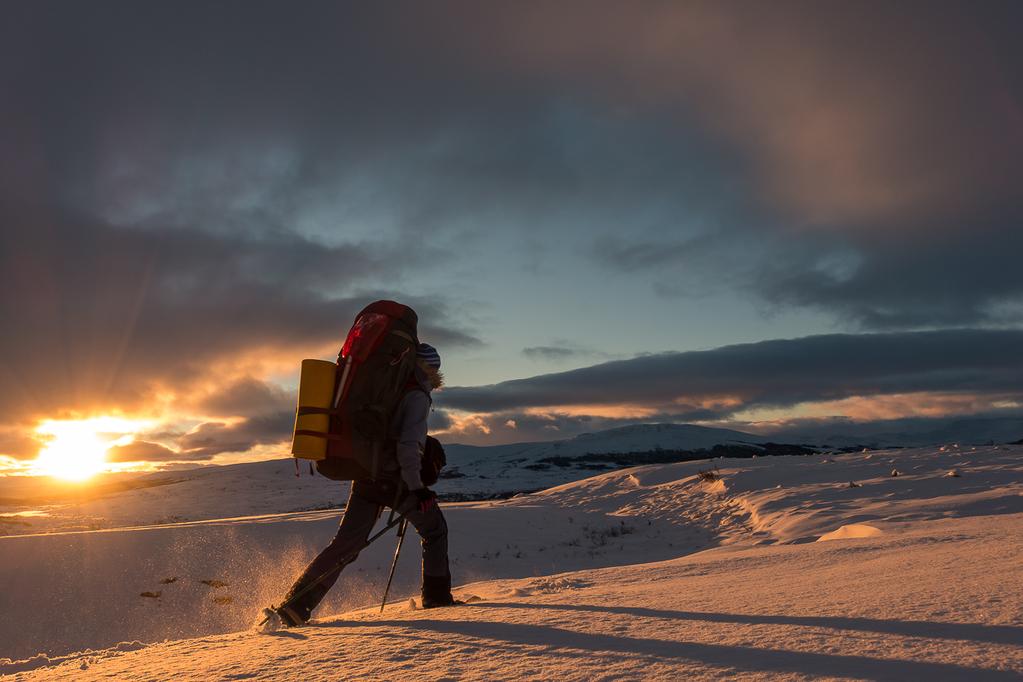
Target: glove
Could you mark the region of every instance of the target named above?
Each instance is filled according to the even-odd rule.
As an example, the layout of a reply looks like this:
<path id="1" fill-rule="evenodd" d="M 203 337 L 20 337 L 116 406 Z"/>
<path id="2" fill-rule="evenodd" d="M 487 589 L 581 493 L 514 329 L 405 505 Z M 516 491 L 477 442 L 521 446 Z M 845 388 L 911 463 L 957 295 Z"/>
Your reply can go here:
<path id="1" fill-rule="evenodd" d="M 425 514 L 436 504 L 436 493 L 428 488 L 421 488 L 410 491 L 418 500 L 416 507 L 418 511 Z"/>

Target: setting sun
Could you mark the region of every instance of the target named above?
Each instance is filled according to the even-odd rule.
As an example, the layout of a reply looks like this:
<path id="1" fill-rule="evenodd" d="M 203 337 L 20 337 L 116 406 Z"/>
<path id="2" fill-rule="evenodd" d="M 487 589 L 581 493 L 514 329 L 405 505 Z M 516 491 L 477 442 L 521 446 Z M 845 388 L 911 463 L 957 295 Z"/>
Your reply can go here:
<path id="1" fill-rule="evenodd" d="M 142 422 L 110 417 L 101 417 L 83 420 L 49 420 L 42 423 L 35 432 L 48 441 L 36 459 L 34 468 L 38 474 L 79 481 L 84 480 L 102 471 L 107 466 L 107 451 L 111 446 L 128 444 L 133 438 L 133 434 L 143 426 Z"/>

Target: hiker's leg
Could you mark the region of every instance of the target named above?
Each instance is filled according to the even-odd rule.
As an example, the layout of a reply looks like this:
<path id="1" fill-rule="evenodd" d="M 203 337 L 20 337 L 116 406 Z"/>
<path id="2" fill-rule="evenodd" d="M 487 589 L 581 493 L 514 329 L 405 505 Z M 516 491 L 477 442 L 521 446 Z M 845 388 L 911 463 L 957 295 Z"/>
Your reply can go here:
<path id="1" fill-rule="evenodd" d="M 355 550 L 361 547 L 368 537 L 378 517 L 381 506 L 359 495 L 359 483 L 355 481 L 337 533 L 331 543 L 312 561 L 292 587 L 285 602 L 303 622 L 308 620 L 312 611 L 320 602 L 336 581 L 343 567 L 357 558 L 358 554 Z M 326 576 L 306 592 L 306 587 L 322 576 Z"/>
<path id="2" fill-rule="evenodd" d="M 448 549 L 447 526 L 445 519 L 436 501 L 425 514 L 416 508 L 407 514 L 408 520 L 416 529 L 422 540 L 423 558 L 422 565 L 424 602 L 447 603 L 451 601 L 450 587 L 451 581 L 448 559 Z"/>

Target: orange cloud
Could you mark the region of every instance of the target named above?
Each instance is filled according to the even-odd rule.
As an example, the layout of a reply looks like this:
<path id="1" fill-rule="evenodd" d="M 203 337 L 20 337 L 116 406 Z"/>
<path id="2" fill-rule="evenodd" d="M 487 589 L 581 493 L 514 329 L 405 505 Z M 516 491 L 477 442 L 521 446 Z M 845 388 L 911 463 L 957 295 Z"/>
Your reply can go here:
<path id="1" fill-rule="evenodd" d="M 991 396 L 955 393 L 912 392 L 885 395 L 855 396 L 836 400 L 799 403 L 787 408 L 756 409 L 738 413 L 731 418 L 737 421 L 769 422 L 808 418 L 844 417 L 857 421 L 874 421 L 916 417 L 943 417 L 959 414 L 973 414 L 994 408 L 1007 402 Z"/>
<path id="2" fill-rule="evenodd" d="M 464 414 L 460 415 L 450 414 L 451 423 L 448 427 L 442 430 L 436 431 L 437 434 L 441 434 L 449 436 L 479 436 L 477 435 L 489 436 L 492 431 L 485 418 L 485 415 L 473 414 Z"/>
<path id="3" fill-rule="evenodd" d="M 588 416 L 615 419 L 644 419 L 657 414 L 659 410 L 651 407 L 633 404 L 577 404 L 573 405 L 561 405 L 550 408 L 528 408 L 522 411 L 526 414 L 537 417 L 554 419 L 555 415 L 572 417 L 581 416 Z"/>
<path id="4" fill-rule="evenodd" d="M 745 399 L 743 397 L 731 395 L 704 395 L 706 396 L 683 397 L 677 398 L 672 402 L 676 405 L 690 409 L 697 408 L 720 411 L 725 411 L 739 407 L 745 403 Z"/>

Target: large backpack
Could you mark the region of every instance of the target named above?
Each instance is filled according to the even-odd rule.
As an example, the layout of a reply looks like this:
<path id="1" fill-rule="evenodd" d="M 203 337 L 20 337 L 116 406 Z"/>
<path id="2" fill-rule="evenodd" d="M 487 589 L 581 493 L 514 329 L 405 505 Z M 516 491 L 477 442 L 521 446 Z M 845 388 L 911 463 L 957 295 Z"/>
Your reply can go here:
<path id="1" fill-rule="evenodd" d="M 392 301 L 382 300 L 370 304 L 358 314 L 339 354 L 333 404 L 330 410 L 330 424 L 326 458 L 316 462 L 318 473 L 335 480 L 377 479 L 382 473 L 386 458 L 394 459 L 393 440 L 389 441 L 390 420 L 405 392 L 405 388 L 414 371 L 418 341 L 416 313 L 409 307 Z"/>

